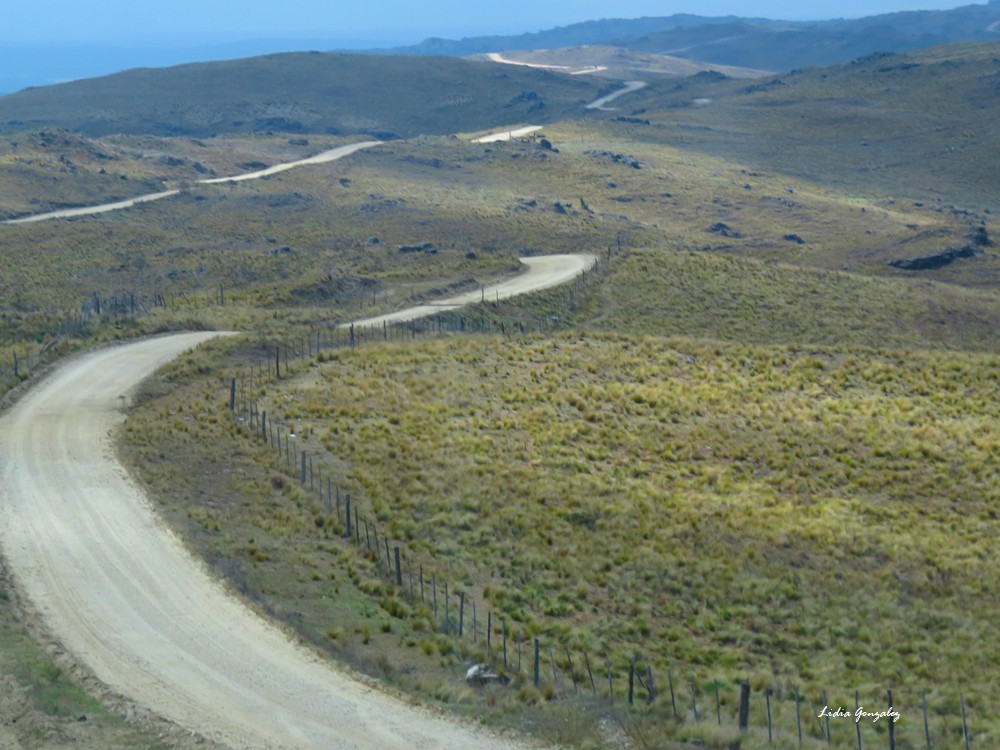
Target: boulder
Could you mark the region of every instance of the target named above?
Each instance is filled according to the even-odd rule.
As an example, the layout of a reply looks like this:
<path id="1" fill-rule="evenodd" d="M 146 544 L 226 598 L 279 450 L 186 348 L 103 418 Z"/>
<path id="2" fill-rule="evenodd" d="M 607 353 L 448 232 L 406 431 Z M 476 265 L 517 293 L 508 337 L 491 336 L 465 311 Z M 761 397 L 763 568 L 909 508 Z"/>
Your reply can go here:
<path id="1" fill-rule="evenodd" d="M 465 678 L 467 683 L 480 686 L 490 684 L 496 684 L 505 685 L 509 682 L 509 678 L 497 674 L 488 664 L 482 663 L 474 665 L 468 669 Z"/>

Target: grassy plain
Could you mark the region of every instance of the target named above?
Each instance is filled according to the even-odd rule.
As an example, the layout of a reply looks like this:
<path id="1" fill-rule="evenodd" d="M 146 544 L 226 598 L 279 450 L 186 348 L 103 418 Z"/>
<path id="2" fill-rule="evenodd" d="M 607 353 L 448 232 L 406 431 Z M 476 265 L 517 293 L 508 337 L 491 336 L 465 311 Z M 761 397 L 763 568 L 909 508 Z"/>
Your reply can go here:
<path id="1" fill-rule="evenodd" d="M 749 678 L 757 689 L 774 685 L 785 698 L 794 687 L 815 698 L 824 689 L 843 703 L 855 687 L 872 696 L 891 686 L 912 718 L 924 687 L 943 712 L 963 690 L 982 740 L 996 731 L 986 715 L 998 698 L 990 644 L 996 641 L 993 471 L 998 447 L 996 357 L 986 354 L 836 347 L 759 346 L 688 339 L 571 332 L 520 341 L 481 336 L 376 346 L 331 354 L 284 385 L 261 392 L 261 407 L 283 416 L 297 443 L 354 495 L 386 535 L 405 542 L 407 565 L 424 565 L 506 618 L 511 632 L 622 661 L 635 651 L 650 659 L 658 673 L 693 674 L 700 685 Z M 154 394 L 132 418 L 125 445 L 167 512 L 203 553 L 250 594 L 310 638 L 392 682 L 471 712 L 481 700 L 447 678 L 478 653 L 432 634 L 428 609 L 403 605 L 377 577 L 378 563 L 344 547 L 317 501 L 286 475 L 283 460 L 237 436 L 223 413 L 224 381 L 195 382 L 179 392 Z M 205 355 L 192 355 L 165 374 L 182 381 L 205 364 Z M 528 690 L 490 698 L 496 712 L 533 698 Z"/>

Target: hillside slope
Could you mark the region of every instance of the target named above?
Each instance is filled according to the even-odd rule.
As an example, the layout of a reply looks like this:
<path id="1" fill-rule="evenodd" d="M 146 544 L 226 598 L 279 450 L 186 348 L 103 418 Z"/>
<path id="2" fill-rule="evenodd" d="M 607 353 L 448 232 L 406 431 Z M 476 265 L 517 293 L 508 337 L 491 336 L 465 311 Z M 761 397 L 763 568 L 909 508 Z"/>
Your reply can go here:
<path id="1" fill-rule="evenodd" d="M 969 5 L 942 11 L 917 11 L 875 15 L 864 18 L 809 22 L 795 22 L 736 17 L 709 17 L 681 14 L 664 17 L 591 21 L 522 35 L 477 37 L 459 40 L 429 39 L 418 45 L 390 50 L 408 54 L 465 55 L 502 50 L 522 50 L 604 44 L 626 47 L 636 51 L 673 55 L 720 64 L 774 70 L 788 70 L 813 65 L 829 65 L 878 51 L 899 52 L 955 42 L 1000 39 L 1000 33 L 989 30 L 1000 18 L 1000 2 L 993 0 L 987 4 Z"/>
<path id="2" fill-rule="evenodd" d="M 311 53 L 290 53 L 223 62 L 190 64 L 163 69 L 136 69 L 109 76 L 26 90 L 0 99 L 0 133 L 57 127 L 97 136 L 111 133 L 207 136 L 215 134 L 269 131 L 339 134 L 364 133 L 383 139 L 476 130 L 519 121 L 547 122 L 576 112 L 613 84 L 525 68 L 515 69 L 468 60 Z"/>
<path id="3" fill-rule="evenodd" d="M 683 147 L 734 160 L 753 168 L 772 170 L 867 195 L 878 193 L 992 211 L 1000 210 L 995 178 L 1000 136 L 995 124 L 1000 118 L 1000 42 L 953 45 L 905 54 L 875 54 L 835 67 L 795 71 L 751 83 L 706 73 L 678 82 L 657 82 L 631 96 L 619 114 L 627 138 Z"/>

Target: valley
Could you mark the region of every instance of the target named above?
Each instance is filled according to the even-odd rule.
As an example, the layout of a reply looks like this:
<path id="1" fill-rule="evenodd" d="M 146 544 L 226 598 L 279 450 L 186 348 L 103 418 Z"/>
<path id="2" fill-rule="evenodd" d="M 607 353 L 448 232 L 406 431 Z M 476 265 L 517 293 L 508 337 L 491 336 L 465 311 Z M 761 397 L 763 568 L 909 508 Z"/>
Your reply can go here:
<path id="1" fill-rule="evenodd" d="M 997 42 L 973 41 L 774 73 L 717 58 L 694 72 L 632 47 L 507 50 L 488 60 L 302 53 L 125 73 L 0 97 L 0 373 L 4 393 L 0 675 L 19 698 L 0 704 L 0 745 L 31 747 L 329 746 L 336 741 L 397 746 L 522 742 L 564 747 L 769 747 L 764 700 L 791 748 L 799 697 L 815 716 L 824 700 L 878 702 L 895 692 L 905 743 L 922 746 L 921 699 L 929 700 L 935 747 L 960 739 L 966 721 L 981 748 L 997 736 L 996 611 L 996 353 L 1000 338 L 995 173 Z M 135 608 L 102 606 L 113 586 L 88 570 L 89 560 L 174 615 L 164 620 L 105 621 Z M 657 700 L 628 706 L 621 691 L 635 659 L 656 678 Z M 342 493 L 376 530 L 375 547 L 339 516 Z M 471 686 L 463 676 L 475 663 L 490 662 L 510 685 Z M 213 698 L 145 681 L 161 664 Z M 736 730 L 740 683 L 753 688 L 751 731 Z M 306 454 L 337 491 L 335 502 L 305 479 Z M 98 639 L 123 658 L 139 671 L 126 673 L 95 656 Z M 540 679 L 529 671 L 533 638 L 549 645 Z M 389 537 L 400 546 L 409 580 L 387 567 Z M 820 721 L 809 721 L 803 747 L 827 746 Z M 61 377 L 104 359 L 86 384 Z M 458 595 L 471 637 L 453 633 Z M 246 656 L 265 642 L 269 667 L 252 666 Z M 866 746 L 885 742 L 883 725 L 865 728 Z M 264 411 L 278 439 L 254 437 Z M 261 683 L 285 702 L 277 709 L 258 697 Z M 837 726 L 833 746 L 853 746 L 854 735 Z M 72 473 L 103 465 L 101 479 Z"/>

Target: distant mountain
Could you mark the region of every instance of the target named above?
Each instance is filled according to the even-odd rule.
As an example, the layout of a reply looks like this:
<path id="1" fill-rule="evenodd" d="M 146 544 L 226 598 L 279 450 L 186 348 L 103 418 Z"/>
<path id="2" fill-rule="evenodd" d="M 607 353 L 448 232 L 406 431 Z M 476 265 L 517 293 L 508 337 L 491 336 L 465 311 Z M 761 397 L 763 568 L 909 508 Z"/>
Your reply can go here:
<path id="1" fill-rule="evenodd" d="M 584 104 L 614 88 L 615 83 L 583 76 L 567 76 L 539 70 L 452 58 L 356 55 L 318 52 L 271 55 L 224 62 L 199 63 L 159 69 L 136 69 L 108 76 L 26 90 L 0 98 L 0 133 L 47 128 L 63 128 L 93 136 L 113 133 L 204 136 L 220 133 L 274 131 L 293 133 L 368 134 L 381 139 L 477 130 L 518 122 L 542 123 L 582 112 Z"/>
<path id="2" fill-rule="evenodd" d="M 511 50 L 551 49 L 603 44 L 629 46 L 624 42 L 640 39 L 659 32 L 677 29 L 691 29 L 740 22 L 749 20 L 733 16 L 714 18 L 688 14 L 677 14 L 666 17 L 645 17 L 637 19 L 607 19 L 583 22 L 538 32 L 515 35 L 474 37 L 457 40 L 430 38 L 416 45 L 368 50 L 373 53 L 392 54 L 467 56 L 481 53 Z M 784 23 L 754 18 L 751 22 L 765 28 L 770 25 Z"/>
<path id="3" fill-rule="evenodd" d="M 718 64 L 760 69 L 785 71 L 810 66 L 835 64 L 874 52 L 904 52 L 953 42 L 1000 40 L 1000 0 L 991 0 L 988 4 L 967 6 L 945 11 L 916 11 L 877 15 L 865 18 L 816 22 L 789 22 L 733 17 L 713 18 L 690 15 L 676 15 L 658 18 L 592 21 L 530 34 L 470 38 L 461 40 L 429 39 L 419 45 L 393 49 L 392 53 L 451 55 L 467 55 L 505 50 L 547 49 L 600 44 L 627 48 L 639 52 L 664 54 Z"/>

